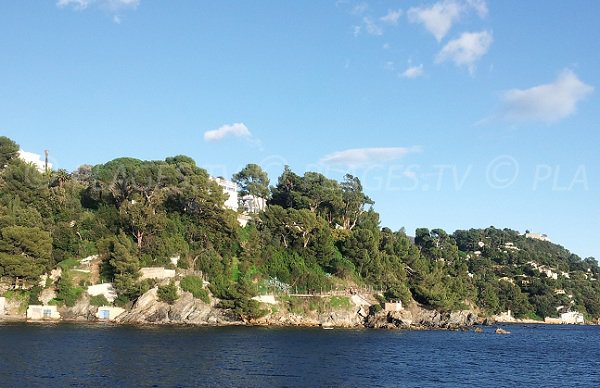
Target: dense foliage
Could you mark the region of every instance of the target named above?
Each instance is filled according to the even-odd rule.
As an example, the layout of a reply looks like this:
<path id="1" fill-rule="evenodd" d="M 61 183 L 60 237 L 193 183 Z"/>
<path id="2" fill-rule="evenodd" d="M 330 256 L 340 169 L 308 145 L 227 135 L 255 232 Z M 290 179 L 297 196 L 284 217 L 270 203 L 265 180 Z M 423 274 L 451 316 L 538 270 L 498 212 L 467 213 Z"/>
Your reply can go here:
<path id="1" fill-rule="evenodd" d="M 161 161 L 146 161 L 130 158 L 119 158 L 97 166 L 82 166 L 72 174 L 63 170 L 41 172 L 18 158 L 18 146 L 8 138 L 0 137 L 0 274 L 4 282 L 24 282 L 31 287 L 39 283 L 39 277 L 61 262 L 65 265 L 72 260 L 98 253 L 102 261 L 101 278 L 112 282 L 119 296 L 116 304 L 128 305 L 151 287 L 138 279 L 141 266 L 170 266 L 169 257 L 180 256 L 179 266 L 195 274 L 183 278 L 180 284 L 183 289 L 208 302 L 209 298 L 199 274 L 209 281 L 209 291 L 220 300 L 220 305 L 245 319 L 259 316 L 264 313 L 252 298 L 260 288 L 309 292 L 345 287 L 367 286 L 383 290 L 386 300 L 415 301 L 444 311 L 476 305 L 489 315 L 510 309 L 517 316 L 556 316 L 558 306 L 575 309 L 595 318 L 600 317 L 599 266 L 594 258 L 581 259 L 558 245 L 529 238 L 515 231 L 495 228 L 464 230 L 449 234 L 440 229 L 417 229 L 413 238 L 380 225 L 379 216 L 357 177 L 347 174 L 340 183 L 314 171 L 297 175 L 287 166 L 271 188 L 266 173 L 257 165 L 251 163 L 234 176 L 242 194 L 267 198 L 269 204 L 242 229 L 237 222 L 238 213 L 223 207 L 227 194 L 189 157 L 177 156 Z M 66 274 L 58 283 L 58 301 L 72 306 L 82 291 Z M 175 284 L 159 287 L 160 298 L 172 303 L 178 298 Z"/>

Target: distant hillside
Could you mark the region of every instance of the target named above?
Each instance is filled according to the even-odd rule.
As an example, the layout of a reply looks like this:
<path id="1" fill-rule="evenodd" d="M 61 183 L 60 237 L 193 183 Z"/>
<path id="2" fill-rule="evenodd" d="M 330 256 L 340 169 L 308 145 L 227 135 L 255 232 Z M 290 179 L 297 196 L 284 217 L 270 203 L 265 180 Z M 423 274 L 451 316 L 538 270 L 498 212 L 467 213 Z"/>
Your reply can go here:
<path id="1" fill-rule="evenodd" d="M 385 300 L 416 301 L 426 306 L 441 310 L 454 310 L 476 305 L 489 315 L 510 309 L 517 316 L 537 317 L 556 316 L 559 310 L 578 310 L 592 319 L 600 318 L 600 291 L 598 283 L 598 263 L 592 258 L 582 260 L 559 245 L 526 237 L 514 231 L 492 228 L 448 233 L 441 229 L 416 229 L 414 238 L 382 226 L 373 202 L 364 192 L 359 178 L 347 174 L 340 183 L 317 172 L 298 174 L 286 167 L 273 185 L 260 166 L 250 164 L 236 174 L 226 188 L 239 187 L 239 210 L 224 207 L 231 193 L 226 191 L 188 156 L 177 156 L 161 161 L 144 161 L 132 158 L 120 158 L 95 166 L 84 166 L 71 173 L 63 170 L 42 172 L 18 158 L 19 145 L 4 137 L 0 137 L 0 293 L 12 288 L 24 288 L 22 297 L 36 303 L 41 289 L 39 278 L 58 264 L 65 268 L 85 256 L 98 255 L 102 269 L 92 277 L 64 275 L 56 286 L 55 304 L 73 304 L 81 296 L 83 287 L 102 279 L 113 283 L 118 296 L 114 304 L 128 307 L 157 282 L 139 280 L 141 267 L 156 266 L 172 267 L 171 257 L 180 256 L 177 266 L 208 279 L 211 294 L 220 300 L 221 307 L 247 319 L 265 314 L 258 302 L 250 299 L 260 291 L 277 292 L 293 289 L 299 292 L 366 287 L 382 291 Z M 163 291 L 170 301 L 177 297 L 172 287 Z M 248 213 L 247 199 L 255 204 Z"/>

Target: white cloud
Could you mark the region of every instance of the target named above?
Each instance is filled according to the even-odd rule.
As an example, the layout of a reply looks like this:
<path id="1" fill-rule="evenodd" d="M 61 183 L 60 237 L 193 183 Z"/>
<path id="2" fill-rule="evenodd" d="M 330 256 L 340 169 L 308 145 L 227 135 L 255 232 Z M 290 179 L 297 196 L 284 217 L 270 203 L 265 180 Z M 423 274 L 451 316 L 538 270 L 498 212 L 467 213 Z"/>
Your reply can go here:
<path id="1" fill-rule="evenodd" d="M 60 8 L 71 8 L 77 11 L 82 11 L 90 8 L 94 8 L 100 9 L 112 15 L 112 19 L 116 24 L 120 24 L 122 20 L 121 12 L 127 10 L 135 10 L 140 4 L 141 0 L 58 0 L 55 5 Z"/>
<path id="2" fill-rule="evenodd" d="M 577 76 L 571 70 L 567 69 L 561 72 L 557 79 L 553 82 L 532 87 L 528 89 L 514 89 L 504 92 L 503 97 L 503 105 L 501 111 L 501 116 L 505 119 L 516 122 L 527 121 L 539 121 L 551 123 L 567 117 L 575 112 L 577 103 L 581 101 L 594 91 L 594 87 L 586 84 L 579 80 Z"/>
<path id="3" fill-rule="evenodd" d="M 31 163 L 32 164 L 40 171 L 45 171 L 45 161 L 42 157 L 41 155 L 34 153 L 21 150 L 19 152 L 19 158 L 27 163 Z M 52 165 L 50 162 L 48 165 L 48 169 L 52 169 Z"/>
<path id="4" fill-rule="evenodd" d="M 249 140 L 252 139 L 252 135 L 250 131 L 245 124 L 241 123 L 235 123 L 230 125 L 228 124 L 224 125 L 219 128 L 212 130 L 206 131 L 204 134 L 204 141 L 218 141 L 223 139 L 227 137 L 233 137 L 244 138 Z"/>
<path id="5" fill-rule="evenodd" d="M 399 159 L 410 154 L 420 152 L 422 148 L 415 146 L 411 147 L 393 147 L 363 148 L 351 149 L 335 152 L 324 156 L 319 162 L 323 164 L 351 167 L 355 167 L 386 163 Z"/>
<path id="6" fill-rule="evenodd" d="M 398 21 L 402 14 L 402 9 L 397 9 L 399 10 L 388 10 L 388 13 L 384 16 L 380 18 L 381 21 L 390 24 L 397 24 Z"/>
<path id="7" fill-rule="evenodd" d="M 466 32 L 461 34 L 460 37 L 447 43 L 438 54 L 436 58 L 436 63 L 441 63 L 447 61 L 452 61 L 458 66 L 466 66 L 472 74 L 475 69 L 475 64 L 481 57 L 487 53 L 493 41 L 492 33 L 485 31 L 476 33 Z"/>
<path id="8" fill-rule="evenodd" d="M 74 9 L 81 10 L 88 8 L 88 6 L 95 0 L 58 0 L 56 4 L 57 6 L 61 8 L 68 7 L 73 7 Z"/>
<path id="9" fill-rule="evenodd" d="M 416 78 L 423 75 L 424 74 L 423 65 L 424 64 L 421 64 L 417 66 L 410 66 L 403 72 L 401 74 L 402 77 L 412 79 L 412 78 Z"/>
<path id="10" fill-rule="evenodd" d="M 413 7 L 409 9 L 407 14 L 411 22 L 416 23 L 421 23 L 439 42 L 448 32 L 454 23 L 459 19 L 461 12 L 461 7 L 456 1 L 442 1 L 435 4 L 428 8 Z"/>
<path id="11" fill-rule="evenodd" d="M 454 24 L 466 13 L 473 10 L 482 18 L 486 16 L 488 11 L 485 1 L 481 0 L 468 0 L 464 1 L 452 0 L 446 0 L 435 3 L 430 7 L 413 7 L 408 10 L 407 14 L 410 22 L 423 24 L 424 26 L 436 39 L 439 43 L 444 38 Z"/>
<path id="12" fill-rule="evenodd" d="M 383 29 L 378 25 L 369 17 L 364 17 L 363 20 L 366 30 L 370 35 L 374 35 L 379 36 L 383 34 Z"/>

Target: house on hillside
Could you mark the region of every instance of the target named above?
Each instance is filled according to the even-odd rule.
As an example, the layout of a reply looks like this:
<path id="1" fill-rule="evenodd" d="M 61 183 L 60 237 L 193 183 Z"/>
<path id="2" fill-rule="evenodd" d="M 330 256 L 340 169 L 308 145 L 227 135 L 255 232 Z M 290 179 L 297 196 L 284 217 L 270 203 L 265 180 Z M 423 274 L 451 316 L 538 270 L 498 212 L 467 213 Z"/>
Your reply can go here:
<path id="1" fill-rule="evenodd" d="M 232 210 L 237 211 L 239 207 L 238 198 L 238 187 L 236 183 L 232 181 L 227 180 L 222 177 L 211 177 L 211 179 L 219 185 L 222 189 L 224 193 L 229 195 L 224 204 L 224 208 Z"/>
<path id="2" fill-rule="evenodd" d="M 550 242 L 550 240 L 546 234 L 542 234 L 538 233 L 527 232 L 526 234 L 525 232 L 525 237 L 528 238 L 537 240 Z"/>
<path id="3" fill-rule="evenodd" d="M 267 205 L 267 202 L 265 198 L 258 197 L 253 195 L 245 195 L 242 199 L 242 204 L 244 212 L 252 214 L 258 213 L 265 210 Z"/>

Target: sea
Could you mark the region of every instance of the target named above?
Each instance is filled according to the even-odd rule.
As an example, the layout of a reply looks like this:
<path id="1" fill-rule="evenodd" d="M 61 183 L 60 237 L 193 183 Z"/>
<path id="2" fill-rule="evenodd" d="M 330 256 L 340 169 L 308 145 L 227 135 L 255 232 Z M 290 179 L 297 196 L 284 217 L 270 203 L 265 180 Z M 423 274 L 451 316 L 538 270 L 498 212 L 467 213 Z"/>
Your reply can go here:
<path id="1" fill-rule="evenodd" d="M 484 327 L 482 332 L 368 330 L 243 327 L 152 327 L 76 324 L 0 323 L 0 387 L 311 387 L 600 387 L 600 326 L 506 325 L 501 327 L 510 331 L 509 335 L 494 334 L 494 327 Z"/>

